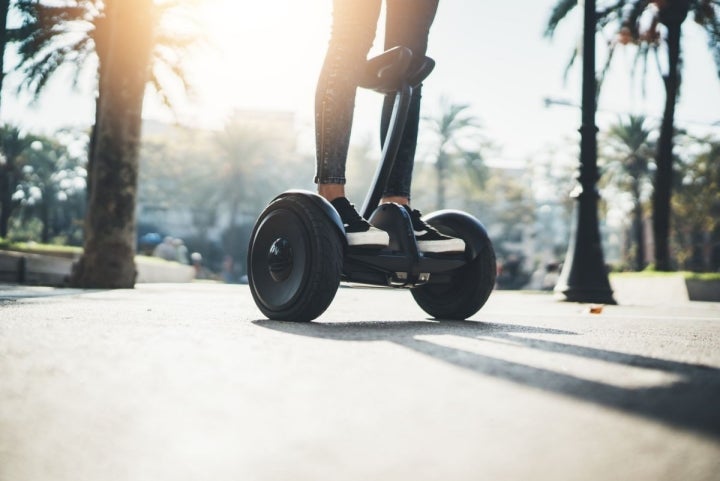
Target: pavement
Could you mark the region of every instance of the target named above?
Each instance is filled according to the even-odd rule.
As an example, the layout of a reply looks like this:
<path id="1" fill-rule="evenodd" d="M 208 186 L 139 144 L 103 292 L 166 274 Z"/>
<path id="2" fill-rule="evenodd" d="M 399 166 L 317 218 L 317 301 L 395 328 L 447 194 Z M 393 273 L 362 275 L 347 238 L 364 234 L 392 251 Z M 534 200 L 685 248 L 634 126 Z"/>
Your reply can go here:
<path id="1" fill-rule="evenodd" d="M 200 283 L 181 284 L 139 284 L 135 290 L 96 291 L 0 285 L 0 481 L 167 481 L 468 480 L 598 480 L 669 481 L 720 480 L 720 304 L 661 298 L 650 303 L 597 306 L 559 302 L 548 294 L 496 290 L 484 308 L 467 322 L 440 322 L 429 319 L 402 290 L 343 287 L 326 313 L 312 324 L 267 321 L 256 308 L 247 286 Z"/>

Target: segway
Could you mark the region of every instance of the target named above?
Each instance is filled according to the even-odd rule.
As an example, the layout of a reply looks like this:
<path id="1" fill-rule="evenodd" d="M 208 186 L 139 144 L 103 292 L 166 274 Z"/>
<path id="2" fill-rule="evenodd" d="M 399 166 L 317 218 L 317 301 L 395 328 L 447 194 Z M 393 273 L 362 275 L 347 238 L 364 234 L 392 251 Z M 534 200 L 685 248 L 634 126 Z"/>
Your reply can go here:
<path id="1" fill-rule="evenodd" d="M 442 233 L 462 239 L 467 247 L 463 253 L 430 254 L 419 251 L 408 212 L 401 206 L 393 203 L 379 204 L 399 147 L 413 91 L 434 69 L 434 61 L 426 56 L 418 69 L 409 70 L 413 52 L 404 47 L 395 47 L 368 61 L 365 76 L 360 86 L 386 94 L 395 92 L 395 100 L 380 162 L 360 214 L 373 225 L 388 232 L 390 240 L 389 246 L 381 249 L 348 246 L 342 221 L 332 205 L 322 197 L 309 191 L 293 190 L 278 195 L 259 216 L 252 232 L 248 252 L 248 281 L 253 298 L 261 312 L 271 320 L 307 322 L 319 317 L 332 302 L 341 281 L 378 286 L 409 288 L 417 304 L 427 313 L 437 319 L 465 319 L 476 313 L 486 302 L 495 284 L 496 266 L 494 249 L 483 225 L 471 215 L 457 210 L 441 210 L 425 216 L 424 220 Z"/>

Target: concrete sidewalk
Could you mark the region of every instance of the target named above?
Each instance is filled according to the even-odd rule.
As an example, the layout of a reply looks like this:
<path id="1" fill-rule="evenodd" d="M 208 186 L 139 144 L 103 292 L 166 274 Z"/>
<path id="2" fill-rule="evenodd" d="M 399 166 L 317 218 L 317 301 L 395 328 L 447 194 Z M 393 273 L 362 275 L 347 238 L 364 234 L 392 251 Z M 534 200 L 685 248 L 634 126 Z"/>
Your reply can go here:
<path id="1" fill-rule="evenodd" d="M 607 306 L 593 315 L 587 305 L 556 302 L 550 295 L 502 291 L 493 293 L 486 307 L 467 322 L 439 322 L 427 319 L 406 291 L 342 287 L 330 308 L 317 322 L 302 324 L 265 321 L 252 302 L 247 286 L 192 283 L 139 285 L 135 290 L 89 291 L 0 286 L 0 481 L 231 480 L 475 480 L 720 480 L 720 304 L 662 299 L 652 304 Z"/>

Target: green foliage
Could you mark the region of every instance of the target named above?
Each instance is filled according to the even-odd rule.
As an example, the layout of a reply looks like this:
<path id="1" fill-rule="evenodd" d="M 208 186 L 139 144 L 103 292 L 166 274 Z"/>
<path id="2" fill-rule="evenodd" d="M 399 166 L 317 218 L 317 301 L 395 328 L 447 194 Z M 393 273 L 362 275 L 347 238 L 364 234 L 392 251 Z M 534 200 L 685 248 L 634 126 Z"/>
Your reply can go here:
<path id="1" fill-rule="evenodd" d="M 675 132 L 674 125 L 675 108 L 680 90 L 682 75 L 682 29 L 690 12 L 694 19 L 707 33 L 709 47 L 714 57 L 720 75 L 720 0 L 694 0 L 662 1 L 633 0 L 604 3 L 596 12 L 596 32 L 611 39 L 608 46 L 608 54 L 598 82 L 598 96 L 603 78 L 609 69 L 615 48 L 619 45 L 636 45 L 636 60 L 633 71 L 640 62 L 645 68 L 649 53 L 655 54 L 666 95 L 666 100 L 657 148 L 653 200 L 653 226 L 655 257 L 658 267 L 664 270 L 671 270 L 671 264 L 669 243 L 670 205 L 672 194 L 673 149 Z M 547 36 L 551 35 L 559 23 L 574 6 L 567 0 L 558 0 L 547 25 Z M 666 56 L 666 62 L 658 61 L 660 52 Z M 668 69 L 660 68 L 662 63 L 666 63 Z"/>
<path id="2" fill-rule="evenodd" d="M 673 249 L 681 267 L 695 271 L 717 271 L 720 267 L 720 251 L 715 246 L 720 245 L 720 141 L 716 140 L 684 137 L 681 142 L 681 154 L 677 163 L 675 194 L 672 201 L 673 217 Z"/>
<path id="3" fill-rule="evenodd" d="M 68 146 L 60 141 L 75 142 L 76 136 L 61 131 L 54 137 L 20 134 L 18 129 L 6 126 L 1 131 L 4 151 L 8 160 L 0 171 L 3 182 L 2 198 L 8 200 L 2 204 L 3 216 L 8 205 L 7 218 L 7 235 L 10 239 L 48 242 L 53 239 L 74 244 L 81 243 L 81 221 L 84 215 L 85 197 L 85 171 L 82 159 L 70 153 Z"/>
<path id="4" fill-rule="evenodd" d="M 610 274 L 611 277 L 640 279 L 645 278 L 672 277 L 681 276 L 685 279 L 692 280 L 696 280 L 712 282 L 720 281 L 720 273 L 714 272 L 704 273 L 700 273 L 685 271 L 670 272 L 664 271 L 659 271 L 655 270 L 650 266 L 642 272 L 617 272 Z"/>
<path id="5" fill-rule="evenodd" d="M 599 164 L 605 171 L 600 183 L 604 191 L 616 193 L 606 196 L 617 203 L 618 192 L 628 194 L 631 204 L 625 209 L 625 213 L 630 215 L 632 225 L 628 231 L 631 241 L 624 246 L 623 261 L 637 270 L 642 270 L 646 263 L 644 226 L 646 205 L 652 189 L 650 180 L 653 150 L 655 146 L 652 140 L 653 131 L 646 127 L 647 122 L 644 116 L 629 115 L 626 119 L 619 119 L 617 123 L 611 125 L 603 137 L 600 153 Z"/>
<path id="6" fill-rule="evenodd" d="M 426 131 L 431 141 L 431 152 L 429 161 L 434 166 L 435 198 L 434 206 L 438 209 L 445 208 L 448 201 L 448 191 L 459 188 L 467 194 L 482 188 L 488 174 L 484 161 L 483 153 L 492 148 L 491 144 L 483 135 L 479 119 L 470 112 L 470 106 L 466 104 L 458 104 L 450 101 L 446 98 L 440 98 L 440 110 L 437 115 L 425 118 Z"/>
<path id="7" fill-rule="evenodd" d="M 3 125 L 0 129 L 0 236 L 7 236 L 9 223 L 10 218 L 19 203 L 13 196 L 15 192 L 15 187 L 22 177 L 23 157 L 24 153 L 29 149 L 32 139 L 21 132 L 19 128 L 8 125 Z"/>
<path id="8" fill-rule="evenodd" d="M 699 273 L 693 272 L 684 272 L 684 277 L 687 279 L 695 280 L 712 282 L 716 282 L 720 281 L 720 273 L 716 272 Z"/>
<path id="9" fill-rule="evenodd" d="M 10 220 L 10 223 L 8 237 L 12 242 L 31 242 L 40 241 L 43 225 L 39 218 L 29 217 L 22 219 L 15 217 Z"/>
<path id="10" fill-rule="evenodd" d="M 16 242 L 6 241 L 0 241 L 0 249 L 11 251 L 61 256 L 74 256 L 79 255 L 82 251 L 81 247 L 56 244 L 45 244 L 33 242 L 24 242 L 20 241 Z"/>

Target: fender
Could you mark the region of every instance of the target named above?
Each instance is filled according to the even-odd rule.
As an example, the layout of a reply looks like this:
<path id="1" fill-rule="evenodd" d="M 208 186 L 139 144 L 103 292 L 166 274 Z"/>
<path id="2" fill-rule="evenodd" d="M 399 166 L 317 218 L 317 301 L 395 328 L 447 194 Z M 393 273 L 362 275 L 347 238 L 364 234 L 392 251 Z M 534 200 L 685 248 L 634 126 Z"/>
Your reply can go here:
<path id="1" fill-rule="evenodd" d="M 479 255 L 488 247 L 492 247 L 487 231 L 483 224 L 473 216 L 465 212 L 457 210 L 447 209 L 433 212 L 423 217 L 426 222 L 440 231 L 445 234 L 462 238 L 466 243 L 468 251 L 473 259 Z"/>
<path id="2" fill-rule="evenodd" d="M 300 189 L 293 189 L 284 192 L 275 197 L 273 201 L 290 196 L 302 196 L 311 200 L 328 218 L 336 229 L 342 240 L 344 247 L 347 248 L 347 240 L 343 223 L 339 215 L 333 206 L 323 197 L 313 192 Z"/>

